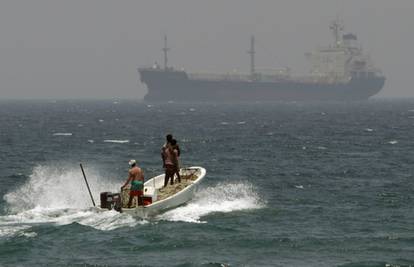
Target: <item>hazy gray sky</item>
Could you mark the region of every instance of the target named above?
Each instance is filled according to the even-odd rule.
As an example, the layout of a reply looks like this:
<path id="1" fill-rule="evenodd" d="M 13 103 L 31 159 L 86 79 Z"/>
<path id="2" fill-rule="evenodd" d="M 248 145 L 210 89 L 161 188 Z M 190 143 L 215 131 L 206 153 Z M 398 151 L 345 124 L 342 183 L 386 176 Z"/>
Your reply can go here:
<path id="1" fill-rule="evenodd" d="M 163 34 L 168 34 L 170 50 L 169 62 L 176 67 L 196 72 L 224 72 L 236 69 L 247 73 L 249 69 L 248 47 L 250 35 L 255 34 L 257 42 L 256 66 L 264 68 L 290 66 L 293 73 L 305 74 L 308 68 L 304 53 L 313 50 L 316 46 L 331 43 L 332 37 L 327 25 L 339 14 L 344 21 L 347 30 L 357 34 L 366 52 L 370 54 L 376 66 L 382 69 L 387 78 L 386 86 L 378 97 L 414 97 L 413 82 L 414 62 L 412 50 L 414 46 L 414 0 L 211 0 L 207 1 L 189 0 L 114 1 L 100 0 L 1 0 L 0 8 L 0 98 L 28 97 L 45 98 L 69 97 L 74 98 L 92 97 L 105 98 L 115 97 L 142 98 L 145 92 L 144 86 L 140 84 L 136 68 L 140 66 L 151 65 L 156 61 L 162 63 Z"/>

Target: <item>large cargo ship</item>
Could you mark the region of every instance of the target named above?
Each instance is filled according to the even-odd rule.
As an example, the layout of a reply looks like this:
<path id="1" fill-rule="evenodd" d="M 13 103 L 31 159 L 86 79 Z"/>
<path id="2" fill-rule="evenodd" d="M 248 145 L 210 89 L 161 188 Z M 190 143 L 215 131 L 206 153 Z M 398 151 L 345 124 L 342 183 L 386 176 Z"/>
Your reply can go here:
<path id="1" fill-rule="evenodd" d="M 210 74 L 188 73 L 184 70 L 178 70 L 168 66 L 167 54 L 168 50 L 166 36 L 164 40 L 164 66 L 162 67 L 157 64 L 151 67 L 138 68 L 140 79 L 142 83 L 146 84 L 148 92 L 143 99 L 147 101 L 245 101 L 291 101 L 364 100 L 378 93 L 384 86 L 385 78 L 379 69 L 375 68 L 369 57 L 363 53 L 362 49 L 357 42 L 357 35 L 350 33 L 344 34 L 342 25 L 337 19 L 330 26 L 335 39 L 335 44 L 318 49 L 306 55 L 311 64 L 310 75 L 303 77 L 290 75 L 290 69 L 286 68 L 264 72 L 257 71 L 255 67 L 255 42 L 254 37 L 251 38 L 250 49 L 250 74 L 240 74 L 235 72 L 224 74 Z"/>

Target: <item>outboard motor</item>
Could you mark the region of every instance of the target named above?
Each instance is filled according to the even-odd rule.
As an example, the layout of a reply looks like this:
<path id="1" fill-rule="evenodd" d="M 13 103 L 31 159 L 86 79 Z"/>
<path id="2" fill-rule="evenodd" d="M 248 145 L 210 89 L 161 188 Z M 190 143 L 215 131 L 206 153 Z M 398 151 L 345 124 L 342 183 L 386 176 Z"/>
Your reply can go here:
<path id="1" fill-rule="evenodd" d="M 100 194 L 101 208 L 111 210 L 113 209 L 119 212 L 123 211 L 122 210 L 122 204 L 121 197 L 119 193 L 103 192 Z"/>

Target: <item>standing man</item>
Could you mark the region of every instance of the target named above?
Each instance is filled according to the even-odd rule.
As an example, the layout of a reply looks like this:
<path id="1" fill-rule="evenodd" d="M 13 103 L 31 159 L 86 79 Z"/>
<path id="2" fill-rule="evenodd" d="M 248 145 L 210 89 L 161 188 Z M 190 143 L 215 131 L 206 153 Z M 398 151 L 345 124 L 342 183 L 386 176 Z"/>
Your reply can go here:
<path id="1" fill-rule="evenodd" d="M 178 182 L 181 183 L 181 178 L 179 173 L 180 171 L 180 167 L 179 160 L 180 152 L 179 147 L 176 140 L 174 139 L 172 139 L 170 143 L 171 143 L 171 147 L 173 154 L 174 152 L 173 159 L 174 159 L 175 175 L 177 175 Z"/>
<path id="2" fill-rule="evenodd" d="M 176 140 L 175 140 L 171 134 L 167 134 L 166 137 L 166 142 L 162 147 L 161 151 L 161 155 L 163 162 L 163 167 L 165 170 L 165 151 L 167 147 L 168 144 L 172 144 L 173 140 L 174 140 L 175 144 L 173 146 L 176 151 L 177 151 L 177 155 L 179 158 L 180 154 L 180 149 L 178 145 Z"/>
<path id="3" fill-rule="evenodd" d="M 124 185 L 121 188 L 122 191 L 129 183 L 131 183 L 130 194 L 128 204 L 128 208 L 131 208 L 132 201 L 135 196 L 138 198 L 138 205 L 143 205 L 143 202 L 141 197 L 143 194 L 144 176 L 142 170 L 137 166 L 136 161 L 137 160 L 131 159 L 129 162 L 130 169 L 128 173 L 128 178 Z"/>
<path id="4" fill-rule="evenodd" d="M 171 144 L 169 143 L 168 142 L 163 152 L 163 156 L 165 173 L 164 186 L 165 188 L 168 184 L 168 182 L 171 178 L 170 184 L 173 185 L 174 181 L 175 167 L 174 162 L 176 162 L 176 154 L 175 154 Z"/>
<path id="5" fill-rule="evenodd" d="M 174 181 L 174 174 L 178 171 L 176 171 L 178 167 L 179 169 L 178 162 L 178 158 L 180 155 L 180 150 L 178 145 L 175 140 L 171 134 L 167 134 L 166 137 L 166 142 L 163 146 L 161 150 L 161 155 L 163 162 L 163 167 L 165 171 L 165 179 L 164 186 L 165 188 L 168 184 L 169 179 L 171 179 L 171 185 L 173 185 Z M 177 174 L 179 181 L 180 183 L 181 181 L 179 174 L 179 173 Z"/>
<path id="6" fill-rule="evenodd" d="M 169 151 L 167 151 L 171 143 L 171 141 L 173 138 L 172 134 L 167 134 L 166 137 L 166 141 L 162 147 L 161 150 L 161 155 L 163 163 L 164 174 L 165 180 L 164 187 L 166 187 L 168 183 L 168 181 L 171 175 L 170 162 Z M 166 160 L 168 164 L 168 168 L 167 169 Z"/>
<path id="7" fill-rule="evenodd" d="M 165 154 L 166 156 L 165 152 L 167 148 L 167 145 L 171 143 L 171 141 L 173 138 L 174 137 L 170 134 L 167 134 L 166 137 L 166 142 L 162 147 L 161 151 L 161 155 L 163 162 L 163 166 L 164 170 L 166 168 L 165 163 Z"/>

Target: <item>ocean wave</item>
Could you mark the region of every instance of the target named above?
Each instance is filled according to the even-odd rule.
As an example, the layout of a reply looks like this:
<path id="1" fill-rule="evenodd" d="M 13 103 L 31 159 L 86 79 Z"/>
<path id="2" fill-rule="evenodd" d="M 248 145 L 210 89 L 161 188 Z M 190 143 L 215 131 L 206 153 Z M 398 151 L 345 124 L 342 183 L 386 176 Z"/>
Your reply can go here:
<path id="1" fill-rule="evenodd" d="M 98 230 L 107 231 L 114 230 L 123 227 L 133 227 L 139 224 L 145 224 L 149 221 L 138 220 L 127 214 L 121 213 L 114 211 L 104 211 L 93 208 L 83 209 L 68 209 L 50 208 L 36 207 L 36 208 L 21 212 L 17 214 L 13 215 L 0 216 L 0 237 L 11 237 L 16 236 L 35 237 L 37 234 L 33 231 L 32 227 L 37 225 L 46 224 L 52 224 L 62 226 L 77 223 L 81 225 L 88 226 Z"/>
<path id="2" fill-rule="evenodd" d="M 15 226 L 17 225 L 7 226 L 3 226 L 0 221 L 0 237 L 5 238 L 9 238 L 15 236 L 25 236 L 30 237 L 35 235 L 35 233 L 31 232 L 27 232 L 25 231 L 31 227 L 26 225 Z"/>
<path id="3" fill-rule="evenodd" d="M 131 141 L 129 140 L 122 140 L 108 139 L 110 140 L 105 140 L 102 142 L 109 143 L 116 143 L 121 144 L 128 143 Z"/>
<path id="4" fill-rule="evenodd" d="M 61 132 L 63 133 L 57 132 L 59 133 L 53 133 L 53 136 L 72 136 L 72 133 L 65 133 Z"/>

